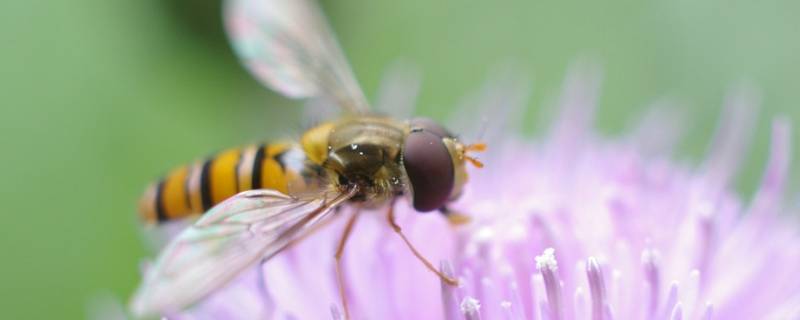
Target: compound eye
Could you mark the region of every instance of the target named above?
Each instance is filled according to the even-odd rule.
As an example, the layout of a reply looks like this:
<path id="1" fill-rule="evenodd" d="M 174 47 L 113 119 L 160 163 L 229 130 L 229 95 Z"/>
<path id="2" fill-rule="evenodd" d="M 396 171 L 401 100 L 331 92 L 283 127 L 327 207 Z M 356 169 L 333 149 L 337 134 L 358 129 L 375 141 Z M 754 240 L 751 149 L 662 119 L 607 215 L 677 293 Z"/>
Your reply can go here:
<path id="1" fill-rule="evenodd" d="M 432 119 L 420 117 L 420 118 L 411 119 L 410 123 L 412 130 L 417 129 L 421 129 L 428 132 L 435 134 L 441 138 L 446 137 L 454 137 L 451 133 L 437 122 Z"/>
<path id="2" fill-rule="evenodd" d="M 405 140 L 403 152 L 403 162 L 412 190 L 412 200 L 414 208 L 418 211 L 425 212 L 441 208 L 447 201 L 454 187 L 454 165 L 449 152 L 441 137 L 433 133 L 424 130 L 411 132 Z"/>

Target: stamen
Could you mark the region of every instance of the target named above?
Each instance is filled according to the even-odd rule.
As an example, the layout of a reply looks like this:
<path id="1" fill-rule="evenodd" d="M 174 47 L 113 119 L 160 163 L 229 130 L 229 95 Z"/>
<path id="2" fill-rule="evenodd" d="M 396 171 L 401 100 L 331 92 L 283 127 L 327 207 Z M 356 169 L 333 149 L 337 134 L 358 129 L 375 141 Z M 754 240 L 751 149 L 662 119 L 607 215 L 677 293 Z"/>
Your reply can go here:
<path id="1" fill-rule="evenodd" d="M 509 301 L 505 300 L 500 302 L 500 309 L 504 319 L 511 320 L 517 320 L 522 318 L 518 315 L 514 313 L 514 309 L 512 309 L 513 304 Z"/>
<path id="2" fill-rule="evenodd" d="M 791 163 L 791 126 L 787 119 L 779 118 L 773 121 L 769 156 L 767 165 L 763 174 L 762 179 L 751 206 L 751 212 L 758 214 L 763 214 L 770 213 L 774 210 L 775 203 L 778 203 L 780 198 L 783 194 L 785 189 L 787 173 Z"/>
<path id="3" fill-rule="evenodd" d="M 336 305 L 331 305 L 330 309 L 331 315 L 331 319 L 334 320 L 342 320 L 344 319 L 341 313 Z"/>
<path id="4" fill-rule="evenodd" d="M 648 286 L 649 292 L 648 302 L 646 310 L 648 317 L 652 317 L 657 311 L 659 300 L 660 287 L 659 270 L 657 262 L 658 257 L 658 253 L 651 249 L 646 249 L 642 252 L 641 259 L 644 271 L 646 285 Z"/>
<path id="5" fill-rule="evenodd" d="M 683 316 L 682 305 L 679 301 L 672 310 L 670 319 L 673 320 L 682 320 Z"/>
<path id="6" fill-rule="evenodd" d="M 557 275 L 557 262 L 554 255 L 554 248 L 548 248 L 544 250 L 543 254 L 535 258 L 537 270 L 540 272 L 543 278 L 550 312 L 551 312 L 552 319 L 561 319 L 561 285 Z"/>
<path id="7" fill-rule="evenodd" d="M 687 309 L 686 311 L 687 315 L 696 313 L 695 311 L 698 307 L 699 303 L 697 301 L 699 297 L 700 293 L 700 271 L 695 269 L 690 272 L 687 283 L 682 288 L 681 300 L 687 303 Z"/>
<path id="8" fill-rule="evenodd" d="M 481 318 L 479 310 L 481 306 L 479 301 L 467 295 L 462 301 L 460 305 L 461 312 L 462 312 L 467 320 L 480 320 Z"/>
<path id="9" fill-rule="evenodd" d="M 707 271 L 708 265 L 712 256 L 712 250 L 716 247 L 715 238 L 717 228 L 713 214 L 709 212 L 707 213 L 701 213 L 698 223 L 698 226 L 700 230 L 700 242 L 698 246 L 698 251 L 696 254 L 697 265 L 699 270 L 703 272 Z"/>
<path id="10" fill-rule="evenodd" d="M 700 319 L 707 320 L 712 320 L 713 316 L 713 304 L 709 302 L 708 302 L 705 307 L 704 314 L 703 312 L 703 317 Z"/>
<path id="11" fill-rule="evenodd" d="M 663 311 L 661 313 L 664 318 L 671 314 L 675 307 L 678 302 L 678 282 L 672 282 L 667 298 Z"/>
<path id="12" fill-rule="evenodd" d="M 602 320 L 614 320 L 613 311 L 612 313 L 611 305 L 607 303 L 607 304 L 604 305 L 604 317 L 606 317 Z"/>
<path id="13" fill-rule="evenodd" d="M 525 305 L 520 294 L 520 290 L 518 285 L 515 281 L 510 284 L 511 297 L 511 301 L 510 301 L 512 309 L 512 314 L 514 315 L 514 319 L 518 319 L 520 320 L 525 319 Z"/>
<path id="14" fill-rule="evenodd" d="M 723 107 L 722 117 L 718 124 L 703 166 L 708 173 L 711 180 L 722 186 L 726 186 L 739 168 L 743 153 L 747 151 L 757 117 L 757 110 L 760 103 L 759 93 L 755 90 L 744 85 L 740 85 L 729 92 Z"/>
<path id="15" fill-rule="evenodd" d="M 445 315 L 445 319 L 450 320 L 457 319 L 456 312 L 454 309 L 457 304 L 455 296 L 454 287 L 446 282 L 442 279 L 440 279 L 441 287 L 441 293 L 443 306 Z M 454 274 L 453 269 L 449 261 L 444 260 L 440 262 L 440 272 L 448 277 L 455 278 Z"/>
<path id="16" fill-rule="evenodd" d="M 541 315 L 541 319 L 549 319 L 549 317 L 542 316 L 545 314 L 546 305 L 547 303 L 541 297 L 545 297 L 544 281 L 542 275 L 539 273 L 531 273 L 530 278 L 531 298 L 532 306 L 531 311 L 535 318 Z"/>
<path id="17" fill-rule="evenodd" d="M 552 248 L 548 248 L 544 250 L 543 254 L 535 258 L 537 269 L 540 271 L 546 270 L 555 271 L 557 270 L 557 262 L 555 259 L 554 254 L 555 250 Z"/>
<path id="18" fill-rule="evenodd" d="M 594 257 L 589 257 L 587 264 L 587 274 L 592 301 L 592 319 L 598 320 L 602 319 L 605 312 L 606 300 L 606 291 L 602 273 L 599 263 Z"/>
<path id="19" fill-rule="evenodd" d="M 476 295 L 482 296 L 483 305 L 485 314 L 497 314 L 497 308 L 502 298 L 498 296 L 499 293 L 495 286 L 494 282 L 488 277 L 485 276 L 480 279 L 480 286 L 481 290 L 476 292 Z"/>
<path id="20" fill-rule="evenodd" d="M 622 295 L 622 273 L 619 269 L 614 269 L 611 274 L 611 283 L 608 289 L 609 292 L 606 303 L 606 307 L 609 309 L 607 313 L 611 312 L 610 311 L 610 306 L 620 302 L 624 301 Z M 611 320 L 607 315 L 606 320 Z"/>
<path id="21" fill-rule="evenodd" d="M 583 288 L 579 286 L 575 289 L 574 300 L 575 319 L 586 319 L 588 314 L 587 309 L 586 298 L 585 293 Z"/>
<path id="22" fill-rule="evenodd" d="M 540 301 L 541 311 L 541 319 L 553 319 L 553 317 L 552 313 L 549 309 L 549 306 L 546 301 L 542 300 Z"/>

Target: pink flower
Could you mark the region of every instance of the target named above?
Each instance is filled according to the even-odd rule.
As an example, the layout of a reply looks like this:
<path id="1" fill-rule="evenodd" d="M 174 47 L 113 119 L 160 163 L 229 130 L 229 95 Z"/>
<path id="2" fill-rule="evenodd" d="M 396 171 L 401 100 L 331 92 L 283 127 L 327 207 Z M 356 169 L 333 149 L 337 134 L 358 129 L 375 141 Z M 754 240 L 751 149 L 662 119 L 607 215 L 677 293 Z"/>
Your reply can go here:
<path id="1" fill-rule="evenodd" d="M 348 302 L 353 319 L 800 319 L 800 243 L 796 226 L 782 203 L 790 156 L 790 127 L 785 119 L 774 120 L 769 161 L 757 192 L 751 201 L 743 200 L 729 185 L 745 152 L 754 116 L 754 99 L 744 91 L 736 91 L 726 105 L 720 126 L 704 163 L 698 167 L 671 159 L 671 147 L 678 138 L 680 121 L 669 117 L 669 109 L 658 109 L 622 138 L 604 138 L 591 130 L 599 82 L 596 74 L 578 71 L 569 74 L 558 109 L 560 113 L 546 137 L 537 143 L 522 141 L 507 133 L 491 142 L 485 169 L 473 171 L 468 190 L 454 208 L 473 216 L 472 224 L 452 228 L 439 214 L 418 214 L 402 201 L 397 208 L 398 220 L 413 243 L 432 261 L 441 261 L 441 270 L 461 279 L 459 288 L 445 285 L 415 259 L 386 223 L 382 212 L 363 212 L 345 251 L 344 265 Z M 338 222 L 249 272 L 198 305 L 179 314 L 165 315 L 170 319 L 342 319 L 332 254 L 345 219 Z"/>

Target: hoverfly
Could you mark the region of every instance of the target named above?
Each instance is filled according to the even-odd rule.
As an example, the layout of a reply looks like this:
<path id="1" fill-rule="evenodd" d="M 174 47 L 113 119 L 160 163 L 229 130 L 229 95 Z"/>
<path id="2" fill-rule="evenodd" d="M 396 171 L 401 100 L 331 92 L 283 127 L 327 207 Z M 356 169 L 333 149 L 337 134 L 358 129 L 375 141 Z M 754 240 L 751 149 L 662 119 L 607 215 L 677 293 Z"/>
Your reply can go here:
<path id="1" fill-rule="evenodd" d="M 320 124 L 305 132 L 299 140 L 258 145 L 226 151 L 205 160 L 175 170 L 149 188 L 142 199 L 140 210 L 144 220 L 153 224 L 204 213 L 197 221 L 171 240 L 145 275 L 143 282 L 133 298 L 131 307 L 136 314 L 153 314 L 179 310 L 203 298 L 230 281 L 250 266 L 270 258 L 332 219 L 334 209 L 347 205 L 356 208 L 347 223 L 335 252 L 340 292 L 345 315 L 349 317 L 339 265 L 346 242 L 360 209 L 386 209 L 388 223 L 424 265 L 447 283 L 454 285 L 458 282 L 440 272 L 419 254 L 395 222 L 393 208 L 396 199 L 406 196 L 418 212 L 441 210 L 454 224 L 459 215 L 446 209 L 446 205 L 460 195 L 467 180 L 466 163 L 482 166 L 468 152 L 485 150 L 483 144 L 465 145 L 441 125 L 429 119 L 398 120 L 369 112 L 366 100 L 320 10 L 311 0 L 228 0 L 225 4 L 227 29 L 237 54 L 249 71 L 264 85 L 292 98 L 327 98 L 346 111 L 342 117 Z"/>

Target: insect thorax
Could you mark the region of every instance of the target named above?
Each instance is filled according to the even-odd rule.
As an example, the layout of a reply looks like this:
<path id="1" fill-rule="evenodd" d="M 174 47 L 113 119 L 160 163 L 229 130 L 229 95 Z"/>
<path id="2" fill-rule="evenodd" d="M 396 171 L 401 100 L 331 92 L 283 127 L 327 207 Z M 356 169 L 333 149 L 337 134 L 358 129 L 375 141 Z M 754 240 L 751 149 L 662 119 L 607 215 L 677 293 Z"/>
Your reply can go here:
<path id="1" fill-rule="evenodd" d="M 378 205 L 391 197 L 404 191 L 405 185 L 404 173 L 401 163 L 401 150 L 408 127 L 402 122 L 388 118 L 369 116 L 356 116 L 322 124 L 308 131 L 302 138 L 303 147 L 310 158 L 328 171 L 333 181 L 341 186 L 357 185 L 361 191 L 353 200 Z"/>

